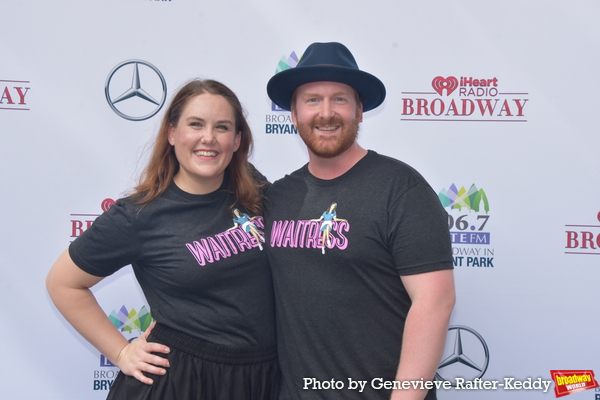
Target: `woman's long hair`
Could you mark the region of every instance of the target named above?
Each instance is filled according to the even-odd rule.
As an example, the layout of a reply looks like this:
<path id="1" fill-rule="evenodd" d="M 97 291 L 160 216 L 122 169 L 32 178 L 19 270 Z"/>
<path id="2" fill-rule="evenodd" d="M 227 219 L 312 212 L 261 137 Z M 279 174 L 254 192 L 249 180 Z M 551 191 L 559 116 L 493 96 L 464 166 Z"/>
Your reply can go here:
<path id="1" fill-rule="evenodd" d="M 175 154 L 174 147 L 168 142 L 168 133 L 171 125 L 177 126 L 182 113 L 191 99 L 198 95 L 206 93 L 221 96 L 226 99 L 231 106 L 235 116 L 236 132 L 240 132 L 241 136 L 240 145 L 237 151 L 233 153 L 232 159 L 226 170 L 230 177 L 230 185 L 229 190 L 236 195 L 237 202 L 230 205 L 230 209 L 236 204 L 241 204 L 250 212 L 256 215 L 261 214 L 261 204 L 262 196 L 257 188 L 265 184 L 261 182 L 257 183 L 252 172 L 253 168 L 248 162 L 248 157 L 252 150 L 253 144 L 253 137 L 242 106 L 237 97 L 229 88 L 219 82 L 212 80 L 193 80 L 183 86 L 173 98 L 170 105 L 166 111 L 156 138 L 150 161 L 140 176 L 138 184 L 133 190 L 132 196 L 136 197 L 138 204 L 147 204 L 161 195 L 171 183 L 180 166 Z"/>

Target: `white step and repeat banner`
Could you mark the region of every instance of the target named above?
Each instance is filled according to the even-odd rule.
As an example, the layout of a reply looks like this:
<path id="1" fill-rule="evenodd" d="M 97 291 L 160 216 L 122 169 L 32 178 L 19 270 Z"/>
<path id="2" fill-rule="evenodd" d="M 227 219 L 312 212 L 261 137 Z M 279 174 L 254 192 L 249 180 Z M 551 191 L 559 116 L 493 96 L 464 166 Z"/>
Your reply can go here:
<path id="1" fill-rule="evenodd" d="M 290 114 L 273 106 L 266 94 L 266 82 L 278 69 L 293 68 L 306 47 L 314 41 L 339 41 L 351 48 L 361 68 L 381 78 L 389 93 L 383 106 L 366 114 L 359 138 L 362 146 L 405 161 L 420 171 L 430 182 L 449 214 L 458 298 L 438 379 L 455 383 L 458 376 L 497 384 L 496 388 L 469 389 L 467 384 L 439 391 L 439 399 L 519 399 L 556 398 L 553 382 L 544 393 L 543 382 L 551 381 L 551 370 L 600 371 L 599 321 L 600 285 L 600 121 L 598 113 L 600 50 L 600 3 L 594 0 L 552 1 L 344 1 L 237 0 L 216 2 L 184 0 L 25 1 L 3 0 L 0 6 L 2 25 L 0 65 L 0 175 L 3 188 L 1 222 L 0 341 L 4 348 L 0 371 L 0 399 L 104 399 L 117 370 L 62 319 L 45 293 L 44 276 L 59 254 L 136 181 L 163 112 L 162 104 L 189 78 L 212 78 L 227 84 L 237 93 L 247 109 L 256 140 L 253 162 L 272 181 L 308 162 L 306 151 L 290 121 Z M 136 338 L 151 322 L 150 312 L 129 267 L 102 282 L 94 291 L 105 311 L 128 338 Z M 136 77 L 151 101 L 138 97 L 115 101 L 136 84 Z M 570 395 L 581 400 L 599 400 L 600 392 L 594 389 Z"/>

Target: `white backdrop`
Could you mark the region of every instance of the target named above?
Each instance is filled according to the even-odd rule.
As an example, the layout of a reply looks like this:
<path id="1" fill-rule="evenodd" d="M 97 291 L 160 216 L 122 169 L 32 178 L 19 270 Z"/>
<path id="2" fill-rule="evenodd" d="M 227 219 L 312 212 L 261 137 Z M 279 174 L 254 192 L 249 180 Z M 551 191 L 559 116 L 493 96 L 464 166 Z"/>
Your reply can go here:
<path id="1" fill-rule="evenodd" d="M 363 146 L 400 159 L 419 169 L 438 193 L 447 194 L 450 187 L 483 190 L 487 202 L 447 202 L 453 225 L 458 300 L 450 325 L 466 328 L 451 330 L 445 356 L 453 355 L 456 333 L 460 330 L 464 354 L 484 372 L 482 380 L 549 378 L 552 369 L 600 369 L 598 330 L 600 247 L 599 122 L 597 112 L 600 35 L 600 3 L 594 0 L 554 1 L 382 1 L 308 2 L 259 0 L 208 2 L 184 0 L 107 0 L 99 2 L 29 0 L 0 2 L 2 25 L 0 76 L 0 174 L 3 187 L 1 225 L 0 341 L 5 349 L 0 368 L 0 399 L 103 399 L 116 371 L 60 317 L 45 292 L 44 281 L 48 268 L 86 224 L 100 214 L 106 199 L 116 199 L 135 182 L 163 112 L 140 122 L 122 118 L 111 109 L 104 94 L 110 71 L 126 60 L 140 60 L 156 67 L 165 78 L 168 99 L 181 84 L 193 77 L 218 79 L 232 88 L 246 106 L 256 140 L 253 162 L 272 181 L 306 163 L 307 155 L 298 135 L 266 133 L 289 129 L 287 112 L 273 111 L 264 87 L 282 59 L 300 54 L 313 41 L 341 41 L 352 50 L 361 68 L 381 78 L 389 93 L 383 106 L 366 114 L 359 140 Z M 123 334 L 136 338 L 136 315 L 147 305 L 128 268 L 103 281 L 94 291 L 106 313 L 131 312 Z M 535 390 L 440 391 L 439 399 L 555 398 L 552 387 L 546 394 Z M 478 372 L 457 362 L 438 371 L 443 378 L 474 377 Z M 160 99 L 160 80 L 141 63 L 140 82 Z M 433 89 L 453 83 L 451 77 L 485 79 L 487 87 L 458 86 L 454 91 Z M 129 86 L 133 70 L 122 68 L 112 81 L 122 93 Z M 131 104 L 119 103 L 127 113 L 145 112 L 146 104 L 135 98 Z M 579 399 L 598 400 L 600 393 L 592 390 L 571 395 Z M 483 339 L 489 352 L 487 361 L 481 344 L 473 330 Z"/>

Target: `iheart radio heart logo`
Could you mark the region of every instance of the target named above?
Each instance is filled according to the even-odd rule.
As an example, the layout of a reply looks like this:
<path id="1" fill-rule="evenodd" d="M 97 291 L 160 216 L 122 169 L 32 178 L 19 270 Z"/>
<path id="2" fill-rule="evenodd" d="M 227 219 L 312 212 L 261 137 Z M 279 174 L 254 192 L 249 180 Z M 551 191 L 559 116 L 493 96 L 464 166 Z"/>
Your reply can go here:
<path id="1" fill-rule="evenodd" d="M 443 95 L 443 91 L 446 90 L 446 95 L 450 95 L 458 86 L 458 81 L 455 77 L 444 78 L 439 76 L 434 78 L 432 82 L 432 86 L 437 93 L 441 96 Z"/>
<path id="2" fill-rule="evenodd" d="M 403 97 L 402 116 L 401 121 L 421 121 L 504 122 L 527 122 L 527 105 L 529 101 L 529 93 L 513 90 L 512 88 L 505 90 L 501 80 L 496 77 L 475 78 L 463 76 L 459 78 L 452 76 L 437 76 L 432 79 L 431 84 L 433 91 L 402 91 Z"/>

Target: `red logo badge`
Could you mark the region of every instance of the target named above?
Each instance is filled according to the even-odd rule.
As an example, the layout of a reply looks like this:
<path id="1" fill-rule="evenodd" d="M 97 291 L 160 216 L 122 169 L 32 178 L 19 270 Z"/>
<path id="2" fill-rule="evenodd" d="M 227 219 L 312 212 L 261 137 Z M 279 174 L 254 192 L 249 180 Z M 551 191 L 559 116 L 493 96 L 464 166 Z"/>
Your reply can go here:
<path id="1" fill-rule="evenodd" d="M 101 207 L 103 211 L 107 211 L 115 202 L 115 201 L 109 198 L 106 199 L 101 202 Z"/>
<path id="2" fill-rule="evenodd" d="M 555 383 L 555 394 L 557 398 L 581 391 L 595 388 L 599 386 L 597 381 L 595 379 L 593 370 L 551 370 L 550 372 L 553 380 Z"/>

